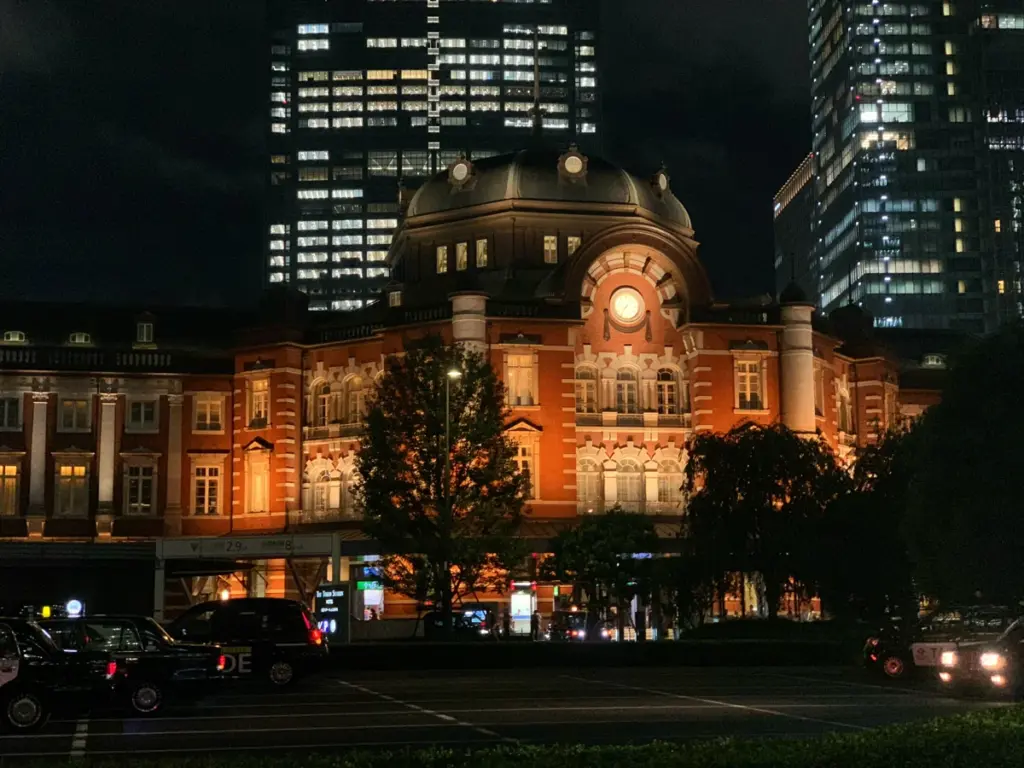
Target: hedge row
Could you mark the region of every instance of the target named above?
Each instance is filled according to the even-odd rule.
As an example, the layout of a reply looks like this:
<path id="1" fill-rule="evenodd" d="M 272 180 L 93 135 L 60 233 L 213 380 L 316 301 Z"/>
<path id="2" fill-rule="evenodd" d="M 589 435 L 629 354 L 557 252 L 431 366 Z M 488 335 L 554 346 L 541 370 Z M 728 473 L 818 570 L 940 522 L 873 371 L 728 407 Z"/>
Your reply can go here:
<path id="1" fill-rule="evenodd" d="M 1024 708 L 1012 707 L 857 733 L 836 734 L 801 740 L 725 740 L 680 744 L 657 743 L 643 746 L 530 746 L 483 749 L 440 749 L 388 752 L 342 752 L 328 755 L 300 754 L 271 756 L 247 754 L 145 761 L 128 757 L 123 761 L 87 760 L 78 765 L 93 768 L 187 768 L 525 768 L 818 768 L 975 768 L 1020 768 L 1024 763 Z"/>

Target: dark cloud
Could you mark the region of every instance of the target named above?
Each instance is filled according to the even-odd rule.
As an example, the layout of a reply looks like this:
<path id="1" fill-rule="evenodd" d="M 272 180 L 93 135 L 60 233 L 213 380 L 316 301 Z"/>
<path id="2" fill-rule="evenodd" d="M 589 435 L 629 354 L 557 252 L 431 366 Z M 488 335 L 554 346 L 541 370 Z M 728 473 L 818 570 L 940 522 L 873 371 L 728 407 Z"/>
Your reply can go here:
<path id="1" fill-rule="evenodd" d="M 4 186 L 0 214 L 0 296 L 193 302 L 249 300 L 258 290 L 261 247 L 265 43 L 262 0 L 87 0 L 0 0 L 0 147 Z M 602 0 L 607 32 L 603 47 L 606 118 L 605 153 L 638 172 L 653 172 L 663 161 L 669 166 L 675 190 L 690 210 L 713 282 L 719 295 L 750 294 L 769 290 L 772 258 L 771 198 L 807 148 L 806 12 L 803 0 Z"/>

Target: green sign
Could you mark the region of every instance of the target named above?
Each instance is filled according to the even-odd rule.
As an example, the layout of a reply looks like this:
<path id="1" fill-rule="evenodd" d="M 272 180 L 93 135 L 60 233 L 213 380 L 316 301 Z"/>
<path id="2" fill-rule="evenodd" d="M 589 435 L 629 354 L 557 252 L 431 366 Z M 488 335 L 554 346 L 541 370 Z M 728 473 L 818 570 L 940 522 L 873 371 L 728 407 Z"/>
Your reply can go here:
<path id="1" fill-rule="evenodd" d="M 357 591 L 378 590 L 382 589 L 381 583 L 377 581 L 356 581 Z"/>

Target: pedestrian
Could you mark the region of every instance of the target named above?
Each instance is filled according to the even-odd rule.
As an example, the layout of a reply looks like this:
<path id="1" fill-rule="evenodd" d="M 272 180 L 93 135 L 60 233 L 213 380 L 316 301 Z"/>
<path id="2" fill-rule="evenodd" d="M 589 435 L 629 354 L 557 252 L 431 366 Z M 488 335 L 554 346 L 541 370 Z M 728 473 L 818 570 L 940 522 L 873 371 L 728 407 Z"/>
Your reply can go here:
<path id="1" fill-rule="evenodd" d="M 535 642 L 539 640 L 540 632 L 540 624 L 541 618 L 539 612 L 535 610 L 532 614 L 531 617 L 530 627 L 531 639 Z"/>

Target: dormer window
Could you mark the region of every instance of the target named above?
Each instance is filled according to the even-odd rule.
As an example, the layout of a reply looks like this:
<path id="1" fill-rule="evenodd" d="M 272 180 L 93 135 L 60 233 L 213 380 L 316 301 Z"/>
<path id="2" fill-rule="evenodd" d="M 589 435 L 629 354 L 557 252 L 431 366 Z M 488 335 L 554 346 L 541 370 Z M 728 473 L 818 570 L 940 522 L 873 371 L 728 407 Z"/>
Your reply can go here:
<path id="1" fill-rule="evenodd" d="M 388 299 L 389 307 L 400 307 L 402 304 L 402 291 L 391 291 L 388 295 Z"/>
<path id="2" fill-rule="evenodd" d="M 136 342 L 139 343 L 148 344 L 153 343 L 154 335 L 154 328 L 152 322 L 139 321 L 136 325 Z"/>
<path id="3" fill-rule="evenodd" d="M 927 354 L 923 356 L 922 366 L 928 368 L 946 368 L 945 356 L 938 354 Z"/>
<path id="4" fill-rule="evenodd" d="M 26 334 L 22 331 L 5 331 L 3 339 L 5 343 L 25 343 L 26 339 Z"/>
<path id="5" fill-rule="evenodd" d="M 83 332 L 72 332 L 69 337 L 69 343 L 77 345 L 86 345 L 91 343 L 91 338 L 90 334 Z"/>

